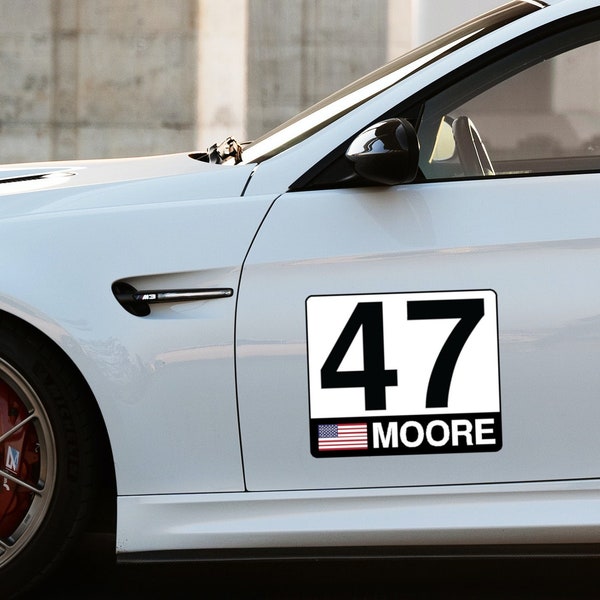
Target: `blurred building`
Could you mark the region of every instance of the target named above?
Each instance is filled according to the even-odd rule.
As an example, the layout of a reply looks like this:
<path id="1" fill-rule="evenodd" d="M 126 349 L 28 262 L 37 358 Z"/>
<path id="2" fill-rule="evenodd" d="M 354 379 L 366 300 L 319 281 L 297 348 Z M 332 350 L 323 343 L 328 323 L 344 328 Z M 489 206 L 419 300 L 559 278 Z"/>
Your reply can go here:
<path id="1" fill-rule="evenodd" d="M 474 15 L 501 4 L 502 0 L 275 0 L 231 0 L 224 2 L 197 0 L 0 0 L 0 162 L 129 156 L 199 150 L 230 135 L 242 140 L 254 138 L 325 96 L 399 54 Z"/>

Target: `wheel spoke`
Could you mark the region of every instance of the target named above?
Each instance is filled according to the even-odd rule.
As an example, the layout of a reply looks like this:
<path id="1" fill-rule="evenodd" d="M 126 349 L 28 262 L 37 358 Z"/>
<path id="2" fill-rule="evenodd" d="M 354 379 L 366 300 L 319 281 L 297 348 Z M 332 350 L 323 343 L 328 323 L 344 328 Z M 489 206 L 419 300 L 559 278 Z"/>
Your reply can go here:
<path id="1" fill-rule="evenodd" d="M 0 470 L 0 476 L 4 477 L 8 480 L 18 485 L 23 487 L 29 491 L 38 495 L 42 495 L 45 486 L 39 487 L 35 487 L 20 479 L 1 469 Z"/>
<path id="2" fill-rule="evenodd" d="M 28 417 L 0 436 L 0 443 L 2 443 L 13 435 L 37 417 L 34 411 L 28 415 Z"/>
<path id="3" fill-rule="evenodd" d="M 6 457 L 0 466 L 0 562 L 0 567 L 12 560 L 27 544 L 36 530 L 52 496 L 53 484 L 52 455 L 48 455 L 49 448 L 53 453 L 53 446 L 48 444 L 50 440 L 47 417 L 40 404 L 39 399 L 26 380 L 7 363 L 0 358 L 0 449 Z"/>

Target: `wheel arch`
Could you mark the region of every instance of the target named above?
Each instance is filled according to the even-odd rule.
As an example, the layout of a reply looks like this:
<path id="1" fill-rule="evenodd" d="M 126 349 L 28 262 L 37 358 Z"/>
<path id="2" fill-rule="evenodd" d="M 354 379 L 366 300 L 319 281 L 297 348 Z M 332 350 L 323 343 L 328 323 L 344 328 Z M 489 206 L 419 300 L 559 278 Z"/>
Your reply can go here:
<path id="1" fill-rule="evenodd" d="M 91 531 L 109 533 L 114 533 L 116 528 L 116 478 L 112 447 L 104 418 L 92 389 L 81 371 L 69 355 L 47 334 L 26 320 L 0 308 L 0 326 L 9 326 L 17 329 L 34 339 L 43 344 L 46 351 L 51 352 L 77 382 L 83 392 L 81 398 L 93 428 L 92 434 L 97 441 L 95 466 L 98 479 L 92 520 L 88 527 Z"/>

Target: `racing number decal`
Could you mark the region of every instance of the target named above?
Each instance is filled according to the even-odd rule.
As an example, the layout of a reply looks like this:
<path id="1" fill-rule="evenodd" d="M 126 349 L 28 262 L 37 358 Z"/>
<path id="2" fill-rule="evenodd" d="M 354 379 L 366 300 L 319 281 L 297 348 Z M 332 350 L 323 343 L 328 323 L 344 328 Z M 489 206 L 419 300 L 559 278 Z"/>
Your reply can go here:
<path id="1" fill-rule="evenodd" d="M 337 296 L 312 296 L 306 301 L 310 403 L 311 452 L 315 456 L 410 454 L 496 451 L 501 448 L 501 438 L 496 297 L 492 290 Z"/>

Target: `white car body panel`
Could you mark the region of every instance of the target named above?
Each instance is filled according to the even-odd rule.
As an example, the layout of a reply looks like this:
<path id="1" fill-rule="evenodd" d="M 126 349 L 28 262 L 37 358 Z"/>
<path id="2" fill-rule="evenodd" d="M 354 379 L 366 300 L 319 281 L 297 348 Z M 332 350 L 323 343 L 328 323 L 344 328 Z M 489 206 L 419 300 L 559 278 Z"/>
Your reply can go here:
<path id="1" fill-rule="evenodd" d="M 241 428 L 247 486 L 251 491 L 525 481 L 600 476 L 600 469 L 595 458 L 600 452 L 596 425 L 600 420 L 600 404 L 590 399 L 587 392 L 600 384 L 594 363 L 599 286 L 593 274 L 600 259 L 600 211 L 597 199 L 597 175 L 578 175 L 578 197 L 569 199 L 569 219 L 560 219 L 574 177 L 501 179 L 491 189 L 486 181 L 448 182 L 378 189 L 376 199 L 370 190 L 333 190 L 285 194 L 276 201 L 260 231 L 245 264 L 239 302 L 237 368 Z M 494 289 L 498 298 L 501 405 L 505 443 L 501 452 L 464 455 L 459 462 L 454 455 L 355 457 L 316 460 L 310 453 L 297 453 L 297 447 L 309 447 L 305 298 L 312 295 L 384 293 Z M 526 447 L 544 447 L 544 458 Z M 399 373 L 413 367 L 394 363 Z M 285 426 L 265 427 L 271 421 Z M 539 268 L 552 263 L 551 272 Z M 285 318 L 278 312 L 285 306 Z"/>
<path id="2" fill-rule="evenodd" d="M 140 180 L 150 180 L 155 178 L 189 174 L 192 175 L 200 172 L 215 173 L 219 171 L 209 164 L 192 159 L 189 154 L 181 153 L 177 154 L 117 159 L 108 159 L 86 160 L 39 163 L 27 163 L 0 166 L 0 182 L 22 178 L 26 180 L 0 184 L 0 195 L 28 192 L 58 186 L 62 188 L 75 187 Z M 220 186 L 210 187 L 210 175 L 202 188 L 212 197 L 219 197 Z M 236 177 L 231 177 L 220 185 L 236 186 Z M 38 181 L 27 179 L 37 175 L 51 175 Z M 144 197 L 129 196 L 131 200 L 144 201 Z"/>
<path id="3" fill-rule="evenodd" d="M 31 322 L 63 348 L 87 378 L 107 423 L 114 455 L 119 493 L 130 494 L 243 490 L 233 367 L 234 298 L 156 309 L 149 319 L 141 320 L 125 312 L 111 293 L 110 283 L 124 279 L 140 288 L 230 287 L 237 291 L 241 262 L 272 197 L 239 198 L 251 167 L 229 172 L 227 168 L 209 167 L 213 173 L 181 175 L 158 179 L 73 187 L 18 195 L 0 202 L 0 252 L 4 257 L 16 252 L 36 265 L 36 278 L 23 277 L 15 263 L 4 263 L 0 308 Z M 130 233 L 132 221 L 145 235 L 132 245 Z M 64 265 L 73 280 L 58 280 L 56 265 Z M 103 256 L 97 256 L 97 245 L 91 241 L 105 237 Z M 25 233 L 34 225 L 38 233 L 34 238 Z M 195 166 L 197 161 L 183 157 Z"/>
<path id="4" fill-rule="evenodd" d="M 598 512 L 600 489 L 593 482 L 575 482 L 566 490 L 563 484 L 512 484 L 501 486 L 468 486 L 401 489 L 353 490 L 342 498 L 336 491 L 190 495 L 163 497 L 152 496 L 119 499 L 120 521 L 116 546 L 118 554 L 211 549 L 227 550 L 246 549 L 259 555 L 261 550 L 303 548 L 308 556 L 320 556 L 324 549 L 344 549 L 351 554 L 356 546 L 389 549 L 390 556 L 396 554 L 399 546 L 409 547 L 411 556 L 420 556 L 419 548 L 436 547 L 442 556 L 449 551 L 443 547 L 461 547 L 460 552 L 468 554 L 486 545 L 495 544 L 494 553 L 502 546 L 596 543 L 600 532 Z"/>
<path id="5" fill-rule="evenodd" d="M 553 20 L 599 4 L 591 0 L 558 1 L 428 64 L 282 153 L 257 164 L 211 165 L 183 154 L 143 159 L 10 165 L 0 169 L 0 309 L 33 325 L 62 349 L 88 382 L 104 419 L 113 456 L 118 497 L 117 550 L 120 555 L 167 551 L 368 546 L 447 546 L 597 543 L 600 539 L 600 439 L 596 428 L 600 419 L 598 355 L 600 286 L 595 275 L 600 259 L 598 173 L 414 183 L 402 185 L 290 192 L 290 187 L 316 163 L 406 99 L 491 50 Z M 503 442 L 502 451 L 318 458 L 311 454 L 306 299 L 312 296 L 461 292 L 483 290 L 497 297 L 499 379 Z M 209 288 L 233 289 L 231 297 L 181 304 L 156 305 L 143 319 L 126 312 L 110 289 L 113 282 L 126 282 L 139 290 Z"/>

